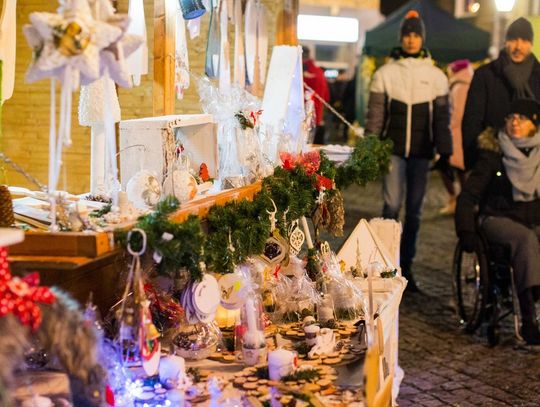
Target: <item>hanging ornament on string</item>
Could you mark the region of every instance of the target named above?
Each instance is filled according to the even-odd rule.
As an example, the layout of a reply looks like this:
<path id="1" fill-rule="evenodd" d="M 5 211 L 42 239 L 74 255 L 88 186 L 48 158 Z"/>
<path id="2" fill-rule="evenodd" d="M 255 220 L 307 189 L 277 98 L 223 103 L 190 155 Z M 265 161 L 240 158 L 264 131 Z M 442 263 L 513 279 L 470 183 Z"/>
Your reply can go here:
<path id="1" fill-rule="evenodd" d="M 143 0 L 129 0 L 128 14 L 130 22 L 126 33 L 142 38 L 143 42 L 139 48 L 129 56 L 126 57 L 126 65 L 129 73 L 132 77 L 133 83 L 135 86 L 139 86 L 141 81 L 141 76 L 148 74 L 148 54 L 147 33 Z"/>
<path id="2" fill-rule="evenodd" d="M 108 23 L 120 29 L 122 34 L 108 46 L 100 51 L 100 78 L 87 86 L 82 86 L 79 102 L 79 121 L 81 125 L 91 126 L 92 147 L 91 162 L 91 193 L 101 195 L 108 195 L 112 197 L 114 206 L 118 205 L 117 195 L 120 189 L 116 156 L 116 138 L 115 123 L 121 121 L 121 113 L 115 83 L 123 87 L 132 87 L 131 77 L 125 58 L 133 54 L 144 42 L 143 38 L 128 33 L 129 17 L 125 14 L 116 14 L 109 0 L 89 0 L 94 19 Z"/>
<path id="3" fill-rule="evenodd" d="M 140 361 L 147 375 L 152 376 L 157 374 L 161 352 L 160 335 L 152 320 L 150 309 L 150 302 L 146 295 L 142 273 L 140 258 L 146 252 L 147 238 L 146 234 L 142 229 L 134 228 L 127 235 L 127 251 L 133 257 L 121 302 L 122 305 L 118 315 L 120 326 L 117 340 L 123 353 L 123 363 L 127 365 Z M 140 234 L 140 250 L 135 250 L 133 246 L 135 234 Z"/>
<path id="4" fill-rule="evenodd" d="M 204 6 L 202 0 L 179 0 L 179 4 L 182 11 L 183 19 L 188 20 L 195 19 L 201 17 L 206 11 Z"/>
<path id="5" fill-rule="evenodd" d="M 235 32 L 234 30 L 234 69 L 233 82 L 241 88 L 245 88 L 245 78 L 246 74 L 245 61 L 245 56 L 243 36 L 242 1 L 243 0 L 228 0 L 233 3 Z"/>
<path id="6" fill-rule="evenodd" d="M 51 197 L 51 230 L 58 230 L 56 219 L 56 191 L 62 160 L 62 147 L 71 145 L 71 122 L 72 92 L 77 89 L 81 83 L 88 84 L 99 78 L 100 72 L 100 51 L 118 39 L 121 34 L 121 29 L 110 24 L 94 19 L 87 0 L 64 0 L 56 13 L 34 12 L 29 15 L 31 24 L 23 27 L 23 31 L 29 44 L 33 50 L 33 59 L 26 75 L 26 81 L 32 82 L 49 77 L 51 78 L 51 98 L 49 150 L 49 193 Z M 61 94 L 59 124 L 58 130 L 56 129 L 55 84 L 56 79 L 61 83 Z"/>
<path id="7" fill-rule="evenodd" d="M 275 202 L 271 200 L 275 211 L 268 211 L 271 227 L 270 231 L 271 235 L 267 240 L 262 254 L 259 256 L 269 267 L 277 267 L 282 261 L 286 261 L 288 254 L 288 243 L 281 235 L 276 227 L 277 222 L 276 220 L 277 208 Z"/>
<path id="8" fill-rule="evenodd" d="M 305 240 L 305 236 L 304 232 L 300 229 L 298 220 L 296 220 L 291 223 L 289 230 L 289 242 L 290 246 L 289 251 L 291 256 L 297 256 L 300 252 L 303 244 Z"/>
<path id="9" fill-rule="evenodd" d="M 16 44 L 16 0 L 3 0 L 2 14 L 0 20 L 0 60 L 2 61 L 1 86 L 1 104 L 12 97 L 15 83 L 15 66 Z"/>
<path id="10" fill-rule="evenodd" d="M 230 92 L 231 82 L 230 52 L 230 47 L 228 37 L 228 0 L 220 0 L 219 8 L 220 22 L 220 43 L 219 66 L 219 89 L 222 94 L 226 94 Z"/>
<path id="11" fill-rule="evenodd" d="M 205 60 L 205 74 L 210 78 L 217 78 L 219 73 L 218 68 L 219 70 L 220 41 L 219 21 L 218 4 L 219 4 L 218 0 L 210 0 L 210 18 L 208 36 Z"/>
<path id="12" fill-rule="evenodd" d="M 183 99 L 185 90 L 190 87 L 189 61 L 188 49 L 185 30 L 185 21 L 179 9 L 177 12 L 176 33 L 176 42 L 175 75 L 175 82 L 176 96 L 179 101 Z"/>
<path id="13" fill-rule="evenodd" d="M 131 177 L 126 186 L 126 192 L 128 200 L 133 203 L 134 206 L 140 209 L 150 209 L 155 207 L 161 198 L 162 194 L 162 190 L 161 185 L 156 175 L 151 171 L 144 169 L 143 164 L 144 157 L 146 150 L 146 146 L 142 145 L 135 145 L 142 150 L 138 152 L 139 161 L 139 171 Z"/>

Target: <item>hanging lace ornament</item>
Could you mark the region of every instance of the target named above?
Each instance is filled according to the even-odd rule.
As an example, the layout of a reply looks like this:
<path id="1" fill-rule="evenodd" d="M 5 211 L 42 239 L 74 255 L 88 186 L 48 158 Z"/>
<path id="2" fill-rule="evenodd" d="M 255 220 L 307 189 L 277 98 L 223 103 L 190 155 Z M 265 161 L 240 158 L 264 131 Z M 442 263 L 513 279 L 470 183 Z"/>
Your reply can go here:
<path id="1" fill-rule="evenodd" d="M 291 225 L 289 232 L 289 242 L 290 246 L 289 251 L 291 256 L 297 256 L 301 250 L 303 244 L 305 240 L 305 236 L 304 232 L 300 229 L 298 220 L 295 220 Z"/>

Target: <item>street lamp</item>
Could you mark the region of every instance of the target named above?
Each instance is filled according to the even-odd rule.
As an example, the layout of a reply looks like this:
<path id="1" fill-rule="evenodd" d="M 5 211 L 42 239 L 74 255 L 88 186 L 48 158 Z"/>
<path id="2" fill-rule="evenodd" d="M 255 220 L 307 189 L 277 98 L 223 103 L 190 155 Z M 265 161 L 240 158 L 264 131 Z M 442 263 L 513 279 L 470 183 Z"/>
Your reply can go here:
<path id="1" fill-rule="evenodd" d="M 495 0 L 495 4 L 496 8 L 494 15 L 494 20 L 492 36 L 492 44 L 490 52 L 493 58 L 497 58 L 501 47 L 501 40 L 503 37 L 501 30 L 505 30 L 506 21 L 505 14 L 511 12 L 515 4 L 515 0 Z"/>
<path id="2" fill-rule="evenodd" d="M 498 12 L 511 12 L 515 4 L 515 0 L 495 0 L 496 8 Z"/>

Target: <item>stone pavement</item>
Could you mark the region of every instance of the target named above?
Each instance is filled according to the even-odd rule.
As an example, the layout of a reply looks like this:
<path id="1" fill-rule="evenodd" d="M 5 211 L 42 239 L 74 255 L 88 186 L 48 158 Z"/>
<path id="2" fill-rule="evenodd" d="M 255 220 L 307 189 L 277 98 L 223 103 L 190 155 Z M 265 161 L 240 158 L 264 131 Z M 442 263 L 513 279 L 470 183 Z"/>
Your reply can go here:
<path id="1" fill-rule="evenodd" d="M 444 205 L 446 197 L 439 178 L 434 174 L 431 180 L 422 223 L 418 252 L 413 270 L 422 291 L 418 294 L 406 294 L 400 310 L 400 333 L 399 362 L 405 373 L 398 400 L 400 406 L 540 406 L 540 349 L 516 349 L 511 323 L 507 323 L 502 327 L 501 344 L 494 348 L 489 348 L 484 334 L 469 335 L 462 332 L 451 306 L 452 293 L 451 270 L 453 251 L 456 240 L 452 218 L 438 215 L 438 209 Z M 349 234 L 360 218 L 379 217 L 382 206 L 380 184 L 370 184 L 366 188 L 352 187 L 344 192 L 346 215 L 345 237 Z M 340 244 L 338 239 L 333 244 Z"/>

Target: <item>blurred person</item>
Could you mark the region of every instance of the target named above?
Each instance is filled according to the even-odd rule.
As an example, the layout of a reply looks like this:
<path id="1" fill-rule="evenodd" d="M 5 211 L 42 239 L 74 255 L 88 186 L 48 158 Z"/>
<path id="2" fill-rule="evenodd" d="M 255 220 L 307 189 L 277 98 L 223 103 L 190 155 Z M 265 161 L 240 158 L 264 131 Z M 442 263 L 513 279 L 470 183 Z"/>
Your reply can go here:
<path id="1" fill-rule="evenodd" d="M 425 39 L 425 27 L 417 11 L 409 11 L 402 22 L 399 34 L 401 46 L 393 49 L 391 53 L 391 60 L 375 72 L 370 89 L 366 126 L 366 134 L 375 134 L 393 141 L 390 172 L 383 178 L 383 191 L 384 205 L 382 214 L 384 218 L 398 219 L 404 196 L 405 196 L 405 218 L 401 240 L 400 255 L 400 264 L 403 276 L 408 279 L 407 291 L 419 291 L 411 269 L 416 250 L 416 245 L 420 224 L 422 208 L 427 186 L 430 161 L 434 156 L 435 149 L 441 155 L 439 167 L 448 167 L 448 159 L 452 152 L 452 143 L 449 125 L 448 82 L 446 75 L 434 65 L 429 53 L 423 46 Z"/>
<path id="2" fill-rule="evenodd" d="M 302 46 L 303 76 L 304 82 L 314 90 L 324 101 L 328 102 L 330 99 L 329 88 L 323 70 L 315 64 L 315 61 L 311 58 L 309 48 Z M 324 107 L 322 102 L 317 98 L 313 96 L 313 100 L 315 107 L 315 120 L 316 126 L 315 131 L 314 144 L 324 144 L 324 135 L 325 131 L 324 122 Z"/>
<path id="3" fill-rule="evenodd" d="M 474 71 L 469 60 L 456 60 L 448 65 L 449 83 L 449 99 L 451 115 L 450 118 L 450 127 L 452 135 L 453 147 L 453 153 L 449 159 L 450 167 L 448 171 L 441 171 L 441 176 L 445 187 L 449 195 L 447 203 L 438 213 L 445 215 L 453 215 L 455 211 L 457 195 L 454 183 L 456 176 L 461 189 L 465 178 L 462 142 L 462 132 L 461 127 L 466 100 L 469 87 L 474 74 Z"/>
<path id="4" fill-rule="evenodd" d="M 540 133 L 538 129 L 540 114 L 540 107 L 536 101 L 524 99 L 516 99 L 510 106 L 503 125 L 499 130 L 487 129 L 478 138 L 478 157 L 458 199 L 455 221 L 457 234 L 464 251 L 473 252 L 477 245 L 476 224 L 484 232 L 489 242 L 496 243 L 507 247 L 510 251 L 510 256 L 522 318 L 521 335 L 528 344 L 540 344 L 540 334 L 536 317 L 535 304 L 540 292 Z"/>
<path id="5" fill-rule="evenodd" d="M 477 69 L 474 76 L 469 89 L 462 125 L 464 161 L 466 170 L 472 169 L 476 156 L 476 140 L 479 134 L 488 127 L 499 128 L 503 126 L 505 115 L 509 108 L 512 101 L 519 98 L 526 98 L 540 100 L 540 64 L 532 53 L 533 37 L 533 29 L 531 24 L 527 19 L 520 17 L 509 26 L 506 33 L 505 46 L 497 59 Z"/>

